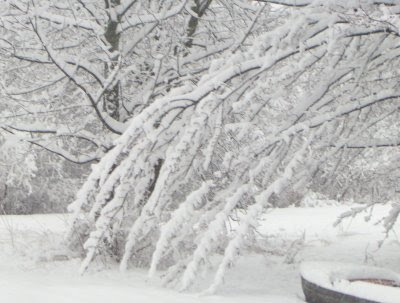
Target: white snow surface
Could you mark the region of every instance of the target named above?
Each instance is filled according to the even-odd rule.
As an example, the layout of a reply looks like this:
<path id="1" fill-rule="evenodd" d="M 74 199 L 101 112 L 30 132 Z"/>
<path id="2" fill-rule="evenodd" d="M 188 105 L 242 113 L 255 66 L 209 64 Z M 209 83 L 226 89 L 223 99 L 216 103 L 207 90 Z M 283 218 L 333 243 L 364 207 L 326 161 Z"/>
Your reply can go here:
<path id="1" fill-rule="evenodd" d="M 328 206 L 316 208 L 298 208 L 276 209 L 267 212 L 260 220 L 260 244 L 250 252 L 244 252 L 236 265 L 227 272 L 224 283 L 216 295 L 203 296 L 198 294 L 209 285 L 215 272 L 206 273 L 203 278 L 189 292 L 179 292 L 175 290 L 161 287 L 158 277 L 148 281 L 146 269 L 131 269 L 126 273 L 119 272 L 117 264 L 108 264 L 98 259 L 84 276 L 77 274 L 82 260 L 77 257 L 66 260 L 58 257 L 64 253 L 60 246 L 70 215 L 0 216 L 0 302 L 8 303 L 33 302 L 87 303 L 132 302 L 181 302 L 189 303 L 196 302 L 209 303 L 213 302 L 228 303 L 242 302 L 261 303 L 295 303 L 304 302 L 300 279 L 300 263 L 314 261 L 349 262 L 353 264 L 374 266 L 389 269 L 400 274 L 400 242 L 396 235 L 400 232 L 399 222 L 379 250 L 378 243 L 385 236 L 383 226 L 374 224 L 389 212 L 389 207 L 376 207 L 371 222 L 365 222 L 363 216 L 348 219 L 336 227 L 332 225 L 340 214 L 349 210 L 351 206 Z M 334 285 L 343 289 L 350 287 L 344 281 Z M 381 295 L 385 292 L 377 290 Z"/>

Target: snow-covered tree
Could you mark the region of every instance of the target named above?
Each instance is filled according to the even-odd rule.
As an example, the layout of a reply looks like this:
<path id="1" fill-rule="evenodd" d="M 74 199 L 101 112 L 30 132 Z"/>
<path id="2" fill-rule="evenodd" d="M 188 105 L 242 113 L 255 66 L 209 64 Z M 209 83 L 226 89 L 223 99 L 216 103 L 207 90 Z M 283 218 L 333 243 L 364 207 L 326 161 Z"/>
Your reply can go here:
<path id="1" fill-rule="evenodd" d="M 130 260 L 140 259 L 140 252 L 146 248 L 153 254 L 148 261 L 151 276 L 161 263 L 170 267 L 168 279 L 178 278 L 182 289 L 188 288 L 214 251 L 224 250 L 215 278 L 209 289 L 213 291 L 222 283 L 226 270 L 236 259 L 253 229 L 257 227 L 257 220 L 266 208 L 280 206 L 280 199 L 271 199 L 287 189 L 303 189 L 321 169 L 344 158 L 340 155 L 348 149 L 399 145 L 396 133 L 382 131 L 382 127 L 397 116 L 399 92 L 397 80 L 398 52 L 398 7 L 389 2 L 365 1 L 361 3 L 344 1 L 266 1 L 265 7 L 255 2 L 254 9 L 263 8 L 274 20 L 266 32 L 250 38 L 245 46 L 230 48 L 212 62 L 198 81 L 180 86 L 157 98 L 139 114 L 132 119 L 126 131 L 116 140 L 114 148 L 106 154 L 93 170 L 71 207 L 77 217 L 83 211 L 88 211 L 92 231 L 85 245 L 87 255 L 82 267 L 83 272 L 95 256 L 101 251 L 104 239 L 113 237 L 120 231 L 128 231 L 120 268 L 126 269 Z M 220 241 L 226 234 L 226 222 L 239 209 L 245 209 L 247 213 L 240 217 L 240 225 L 227 241 Z M 159 172 L 154 169 L 160 158 L 164 163 Z M 150 184 L 155 188 L 149 192 Z"/>
<path id="2" fill-rule="evenodd" d="M 198 77 L 209 66 L 209 58 L 227 49 L 238 41 L 237 37 L 245 36 L 248 24 L 257 16 L 254 7 L 231 6 L 227 1 L 219 1 L 211 11 L 212 1 L 189 0 L 175 1 L 128 1 L 112 0 L 99 3 L 91 1 L 77 1 L 66 3 L 59 1 L 6 1 L 2 5 L 2 31 L 1 48 L 3 57 L 10 67 L 5 69 L 2 85 L 4 98 L 25 104 L 15 110 L 19 115 L 21 111 L 29 112 L 36 123 L 6 123 L 17 132 L 29 132 L 41 136 L 42 140 L 34 143 L 73 162 L 86 163 L 96 161 L 113 146 L 112 141 L 127 128 L 129 119 L 140 112 L 158 97 L 165 94 L 174 87 L 197 81 Z M 209 16 L 203 20 L 201 18 L 206 10 L 210 10 Z M 239 11 L 245 13 L 239 19 Z"/>
<path id="3" fill-rule="evenodd" d="M 378 165 L 367 159 L 372 154 L 375 163 L 383 147 L 396 151 L 399 144 L 398 128 L 387 129 L 398 117 L 400 91 L 398 86 L 400 6 L 392 0 L 334 1 L 309 0 L 209 1 L 107 1 L 105 6 L 90 1 L 55 2 L 7 1 L 11 9 L 1 17 L 6 24 L 21 26 L 22 38 L 32 35 L 29 44 L 7 40 L 9 56 L 51 70 L 52 83 L 65 89 L 60 104 L 82 102 L 88 105 L 92 124 L 76 123 L 76 134 L 101 129 L 103 135 L 90 136 L 89 142 L 95 146 L 97 163 L 70 207 L 75 216 L 68 236 L 85 236 L 86 256 L 81 268 L 83 273 L 97 255 L 113 252 L 124 270 L 130 265 L 148 265 L 150 277 L 159 269 L 167 269 L 166 282 L 176 282 L 179 289 L 188 289 L 214 253 L 222 252 L 214 279 L 207 290 L 214 292 L 222 282 L 226 272 L 252 237 L 260 216 L 268 208 L 288 205 L 281 197 L 287 191 L 301 192 L 317 180 L 333 179 L 339 165 Z M 400 206 L 397 201 L 386 223 L 387 228 L 398 218 Z M 226 225 L 232 218 L 239 222 L 235 230 L 228 233 Z"/>

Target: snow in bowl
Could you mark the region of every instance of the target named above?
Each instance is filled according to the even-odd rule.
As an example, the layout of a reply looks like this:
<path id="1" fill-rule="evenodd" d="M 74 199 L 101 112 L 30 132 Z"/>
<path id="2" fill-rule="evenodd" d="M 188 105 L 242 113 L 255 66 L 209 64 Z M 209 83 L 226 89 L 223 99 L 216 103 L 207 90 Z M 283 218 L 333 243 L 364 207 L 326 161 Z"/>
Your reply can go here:
<path id="1" fill-rule="evenodd" d="M 301 266 L 301 272 L 302 288 L 308 303 L 400 303 L 400 274 L 394 272 L 386 269 L 375 267 L 359 265 L 348 263 L 316 262 L 304 262 Z"/>

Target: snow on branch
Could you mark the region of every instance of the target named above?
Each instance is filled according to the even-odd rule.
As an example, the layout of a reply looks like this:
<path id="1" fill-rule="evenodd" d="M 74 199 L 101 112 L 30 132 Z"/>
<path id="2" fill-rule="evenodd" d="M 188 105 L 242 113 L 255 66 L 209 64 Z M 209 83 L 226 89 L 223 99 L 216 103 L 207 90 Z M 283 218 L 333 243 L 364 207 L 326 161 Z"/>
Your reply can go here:
<path id="1" fill-rule="evenodd" d="M 179 3 L 170 9 L 169 10 L 165 10 L 161 12 L 147 15 L 140 15 L 128 17 L 123 18 L 123 22 L 118 30 L 121 32 L 136 26 L 140 25 L 144 25 L 150 23 L 158 23 L 164 20 L 172 17 L 180 13 L 184 8 L 188 0 L 184 0 Z M 124 4 L 117 8 L 117 12 L 120 16 L 126 13 L 127 8 L 130 4 L 128 0 L 128 4 Z M 166 8 L 169 6 L 165 6 Z"/>

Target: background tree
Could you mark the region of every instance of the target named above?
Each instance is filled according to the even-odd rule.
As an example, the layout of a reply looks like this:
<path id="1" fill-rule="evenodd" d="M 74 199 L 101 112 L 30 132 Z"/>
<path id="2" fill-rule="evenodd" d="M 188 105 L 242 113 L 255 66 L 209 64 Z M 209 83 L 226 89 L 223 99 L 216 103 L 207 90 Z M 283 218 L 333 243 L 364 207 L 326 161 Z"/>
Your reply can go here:
<path id="1" fill-rule="evenodd" d="M 199 19 L 209 7 L 212 1 L 116 1 L 103 2 L 75 1 L 64 3 L 57 1 L 7 1 L 2 3 L 1 32 L 2 86 L 1 95 L 7 109 L 1 117 L 2 131 L 15 134 L 23 140 L 57 155 L 70 162 L 75 171 L 83 173 L 89 167 L 77 168 L 75 164 L 83 165 L 97 162 L 105 152 L 113 148 L 113 140 L 126 129 L 129 120 L 153 102 L 154 98 L 166 94 L 173 87 L 195 82 L 209 64 L 209 59 L 236 43 L 235 35 L 245 35 L 247 23 L 254 17 L 254 7 L 236 6 L 234 10 L 227 1 L 219 1 L 216 7 L 219 16 L 211 15 L 203 21 Z M 235 25 L 237 34 L 233 35 L 228 22 Z M 238 8 L 247 14 L 243 17 L 237 18 L 238 13 Z M 162 162 L 157 162 L 155 167 L 158 171 Z M 228 16 L 231 21 L 220 19 Z"/>

